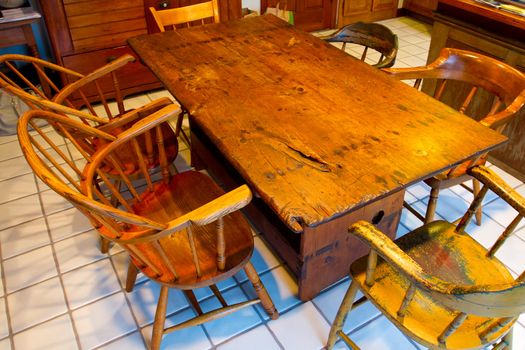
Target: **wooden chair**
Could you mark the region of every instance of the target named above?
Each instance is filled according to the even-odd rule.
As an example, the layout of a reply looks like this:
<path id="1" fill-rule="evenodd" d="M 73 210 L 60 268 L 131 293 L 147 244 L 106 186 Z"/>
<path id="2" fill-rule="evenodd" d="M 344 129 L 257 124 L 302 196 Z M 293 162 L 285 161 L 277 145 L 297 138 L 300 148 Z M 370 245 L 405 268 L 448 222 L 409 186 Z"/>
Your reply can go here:
<path id="1" fill-rule="evenodd" d="M 0 61 L 12 68 L 12 73 L 0 76 L 0 87 L 7 92 L 20 98 L 32 108 L 55 112 L 77 120 L 86 125 L 94 126 L 99 130 L 116 135 L 130 127 L 136 121 L 172 103 L 169 99 L 165 98 L 158 99 L 143 106 L 128 111 L 124 106 L 124 96 L 119 87 L 118 78 L 118 71 L 135 60 L 131 55 L 125 55 L 93 72 L 86 75 L 78 74 L 62 67 L 36 58 L 19 55 L 5 55 L 0 57 Z M 90 157 L 108 141 L 99 139 L 99 135 L 95 133 L 88 135 L 71 131 L 70 135 L 62 135 L 62 128 L 50 119 L 51 125 L 63 136 L 71 142 L 76 141 L 83 149 L 84 162 L 89 161 Z M 178 153 L 178 138 L 179 131 L 175 131 L 165 122 L 161 126 L 168 162 L 173 162 Z M 127 175 L 134 178 L 141 177 L 142 173 L 139 163 L 132 151 L 127 149 L 122 149 L 120 157 Z M 138 142 L 146 159 L 147 168 L 151 170 L 159 166 L 159 156 L 146 137 L 142 137 Z M 23 63 L 33 65 L 38 73 L 40 83 L 35 84 L 17 68 Z M 77 80 L 61 89 L 53 80 L 57 74 L 69 74 Z M 116 169 L 111 169 L 111 164 L 107 164 L 106 172 L 113 177 L 116 186 L 120 185 L 119 179 L 120 175 Z M 109 248 L 109 241 L 101 240 L 101 252 L 107 252 Z M 75 96 L 83 102 L 76 106 L 69 97 Z M 178 119 L 175 129 L 180 130 L 182 120 Z M 100 105 L 95 107 L 93 101 L 101 101 Z M 48 85 L 48 89 L 41 89 L 44 84 Z M 23 83 L 17 83 L 13 76 Z M 103 93 L 101 86 L 106 88 Z"/>
<path id="2" fill-rule="evenodd" d="M 424 67 L 406 68 L 392 68 L 383 70 L 401 80 L 415 80 L 414 88 L 420 89 L 422 79 L 429 80 L 437 80 L 437 85 L 433 97 L 439 100 L 443 97 L 447 83 L 461 82 L 466 84 L 465 93 L 456 97 L 461 97 L 453 106 L 461 112 L 469 115 L 474 103 L 476 94 L 482 94 L 485 101 L 494 99 L 492 105 L 481 115 L 473 116 L 481 123 L 500 132 L 512 119 L 525 103 L 525 74 L 495 59 L 476 53 L 458 49 L 444 48 L 437 59 L 432 63 Z M 424 217 L 405 202 L 405 207 L 426 223 L 433 221 L 440 189 L 460 184 L 470 179 L 466 174 L 466 169 L 476 164 L 484 164 L 487 158 L 486 154 L 473 161 L 461 164 L 448 171 L 424 180 L 431 188 L 429 203 Z M 476 194 L 479 190 L 479 184 L 474 179 L 472 189 L 465 187 Z M 481 206 L 476 215 L 477 224 L 481 224 Z"/>
<path id="3" fill-rule="evenodd" d="M 361 56 L 361 61 L 365 61 L 370 48 L 380 53 L 381 55 L 377 63 L 372 66 L 378 68 L 392 67 L 394 65 L 398 49 L 398 38 L 389 28 L 383 25 L 375 23 L 368 23 L 358 22 L 344 27 L 330 36 L 321 38 L 328 42 L 337 42 L 342 43 L 342 50 L 345 51 L 347 43 L 357 44 L 365 47 Z"/>
<path id="4" fill-rule="evenodd" d="M 200 24 L 205 24 L 205 20 L 209 19 L 213 21 L 213 23 L 220 23 L 218 0 L 212 0 L 206 2 L 180 7 L 162 10 L 157 11 L 154 7 L 150 7 L 149 9 L 160 31 L 164 32 L 166 27 L 170 27 L 171 29 L 176 30 L 178 26 L 183 24 L 188 27 L 195 21 L 200 21 Z"/>
<path id="5" fill-rule="evenodd" d="M 63 116 L 43 111 L 30 111 L 20 119 L 19 137 L 25 157 L 37 176 L 50 187 L 70 201 L 92 220 L 93 224 L 102 235 L 122 246 L 130 255 L 134 265 L 129 269 L 127 287 L 134 284 L 137 267 L 149 278 L 162 285 L 153 328 L 152 349 L 159 349 L 163 334 L 185 327 L 196 325 L 221 317 L 241 308 L 260 303 L 272 319 L 278 318 L 278 313 L 250 261 L 254 246 L 253 235 L 247 222 L 239 210 L 251 201 L 251 192 L 245 185 L 225 194 L 206 174 L 194 171 L 189 171 L 172 175 L 169 170 L 165 147 L 160 126 L 170 119 L 180 115 L 180 109 L 172 104 L 137 122 L 131 127 L 116 136 Z M 27 132 L 29 126 L 35 126 L 40 118 L 60 124 L 63 134 L 80 133 L 95 135 L 106 143 L 91 158 L 81 174 L 80 188 L 68 184 L 67 171 L 58 173 L 45 164 L 50 161 L 31 133 Z M 228 306 L 215 284 L 234 275 L 243 269 L 254 287 L 259 298 Z M 183 290 L 199 316 L 172 327 L 164 328 L 169 287 Z M 158 175 L 152 177 L 147 170 L 144 157 L 139 146 L 140 137 L 151 138 L 160 156 L 160 169 Z M 145 182 L 135 182 L 127 176 L 120 158 L 120 151 L 125 148 L 133 149 L 140 162 Z M 222 305 L 220 309 L 203 313 L 191 289 L 209 286 Z M 124 192 L 115 187 L 106 172 L 107 164 L 118 170 L 126 187 Z M 115 204 L 109 198 L 117 198 Z M 84 149 L 78 144 L 79 152 Z"/>
<path id="6" fill-rule="evenodd" d="M 525 199 L 499 178 L 495 173 L 483 166 L 477 166 L 467 171 L 484 185 L 457 226 L 444 221 L 431 222 L 397 239 L 393 242 L 373 225 L 362 221 L 351 226 L 349 231 L 371 247 L 370 254 L 354 262 L 350 270 L 352 281 L 331 328 L 327 348 L 331 350 L 339 335 L 353 350 L 359 348 L 342 330 L 345 319 L 352 307 L 368 299 L 393 323 L 405 334 L 425 346 L 434 349 L 480 349 L 494 343 L 494 349 L 512 349 L 512 327 L 521 313 L 525 312 L 525 272 L 514 278 L 506 267 L 494 255 L 511 234 L 525 214 Z M 488 190 L 495 192 L 519 213 L 496 240 L 498 232 L 494 232 L 495 244 L 487 250 L 473 239 L 465 230 Z M 364 294 L 363 298 L 353 303 L 357 290 Z"/>

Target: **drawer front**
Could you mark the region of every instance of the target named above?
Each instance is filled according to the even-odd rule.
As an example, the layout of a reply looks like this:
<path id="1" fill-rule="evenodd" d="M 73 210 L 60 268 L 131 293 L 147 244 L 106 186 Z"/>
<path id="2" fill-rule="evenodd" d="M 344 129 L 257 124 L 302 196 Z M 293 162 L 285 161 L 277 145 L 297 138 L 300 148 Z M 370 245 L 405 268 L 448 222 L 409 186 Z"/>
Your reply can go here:
<path id="1" fill-rule="evenodd" d="M 125 45 L 128 38 L 142 34 L 147 32 L 144 10 L 143 0 L 116 1 L 98 0 L 87 1 L 71 0 L 64 0 L 64 11 L 68 23 L 73 49 L 75 52 L 86 51 Z"/>
<path id="2" fill-rule="evenodd" d="M 106 64 L 112 60 L 126 54 L 131 54 L 136 57 L 136 56 L 129 47 L 121 47 L 112 49 L 94 51 L 87 53 L 66 56 L 62 57 L 63 62 L 66 67 L 84 74 L 88 73 Z M 158 83 L 156 77 L 150 72 L 148 68 L 140 63 L 138 59 L 136 61 L 128 64 L 117 71 L 117 77 L 120 85 L 123 90 L 130 90 L 139 91 L 138 87 L 145 85 Z M 110 79 L 106 79 L 101 83 L 101 87 L 105 92 L 114 90 Z M 96 93 L 94 88 L 83 91 L 90 96 L 94 96 Z"/>

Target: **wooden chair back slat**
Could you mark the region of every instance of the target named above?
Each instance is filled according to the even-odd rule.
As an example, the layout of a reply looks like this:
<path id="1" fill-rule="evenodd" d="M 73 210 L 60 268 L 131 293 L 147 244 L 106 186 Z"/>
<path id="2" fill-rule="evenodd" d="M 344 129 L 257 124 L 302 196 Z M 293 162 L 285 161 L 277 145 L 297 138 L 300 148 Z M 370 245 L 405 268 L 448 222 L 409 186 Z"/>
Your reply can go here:
<path id="1" fill-rule="evenodd" d="M 43 98 L 46 98 L 45 94 L 38 89 L 34 84 L 21 73 L 20 72 L 11 62 L 7 61 L 3 63 L 17 76 L 26 84 L 30 87 L 32 91 L 33 91 L 39 95 Z M 10 80 L 11 83 L 15 86 L 19 88 L 23 88 L 22 87 L 14 82 L 14 81 Z"/>
<path id="2" fill-rule="evenodd" d="M 127 201 L 121 194 L 118 188 L 116 188 L 112 182 L 108 178 L 104 173 L 105 172 L 100 171 L 98 173 L 100 177 L 104 182 L 105 185 L 111 193 L 112 196 L 117 199 L 120 204 L 121 205 L 129 212 L 134 212 L 131 206 Z M 104 199 L 104 194 L 100 193 L 99 194 L 98 200 L 104 202 L 103 197 Z"/>
<path id="3" fill-rule="evenodd" d="M 39 77 L 39 80 L 45 92 L 47 91 L 46 96 L 53 96 L 61 90 L 57 87 L 57 86 L 49 77 L 41 66 L 35 62 L 31 62 L 34 68 L 37 72 Z"/>
<path id="4" fill-rule="evenodd" d="M 105 114 L 106 112 L 106 117 L 110 120 L 114 118 L 113 114 L 110 109 L 105 95 L 101 87 L 100 86 L 99 81 L 98 79 L 93 81 L 98 97 L 96 100 L 100 102 L 104 108 Z"/>
<path id="5" fill-rule="evenodd" d="M 165 27 L 170 27 L 174 30 L 176 30 L 177 25 L 185 25 L 186 27 L 190 27 L 191 23 L 200 20 L 201 25 L 205 23 L 205 19 L 210 19 L 214 23 L 220 23 L 218 0 L 212 0 L 205 2 L 176 8 L 161 10 L 157 10 L 151 6 L 149 9 L 156 23 L 158 28 L 161 32 L 165 32 Z"/>
<path id="6" fill-rule="evenodd" d="M 144 136 L 146 155 L 147 153 L 148 162 L 153 163 L 154 159 L 154 154 L 153 145 L 152 134 L 150 130 L 149 130 L 144 134 L 145 138 Z"/>
<path id="7" fill-rule="evenodd" d="M 225 254 L 226 246 L 224 235 L 224 223 L 223 218 L 219 218 L 217 221 L 216 225 L 217 235 L 217 265 L 219 269 L 219 270 L 223 270 L 225 268 L 226 264 L 226 258 Z"/>
<path id="8" fill-rule="evenodd" d="M 363 50 L 363 52 L 360 59 L 364 62 L 367 56 L 368 48 L 368 46 L 365 46 Z"/>
<path id="9" fill-rule="evenodd" d="M 94 190 L 95 195 L 98 200 L 102 203 L 109 206 L 113 204 L 111 202 L 98 187 L 95 187 Z M 101 178 L 104 176 L 104 173 L 100 172 L 97 174 L 102 177 Z"/>
<path id="10" fill-rule="evenodd" d="M 146 165 L 139 145 L 136 139 L 135 138 L 132 142 L 138 161 L 140 168 L 150 190 L 153 190 L 153 185 L 150 174 L 149 173 Z M 132 184 L 130 188 L 133 188 Z"/>
<path id="11" fill-rule="evenodd" d="M 433 97 L 438 100 L 440 100 L 445 89 L 447 81 L 446 79 L 440 79 L 438 83 Z"/>
<path id="12" fill-rule="evenodd" d="M 478 90 L 478 88 L 477 86 L 473 86 L 462 104 L 461 105 L 459 109 L 460 114 L 461 113 L 465 113 L 465 112 L 469 106 L 472 101 L 473 98 Z"/>
<path id="13" fill-rule="evenodd" d="M 159 241 L 157 240 L 158 241 L 154 241 L 151 243 L 155 250 L 159 255 L 162 259 L 162 261 L 166 266 L 173 276 L 173 281 L 174 281 L 178 280 L 179 276 L 176 270 L 168 256 L 168 255 L 165 250 L 161 245 Z"/>
<path id="14" fill-rule="evenodd" d="M 500 111 L 500 107 L 502 107 L 502 102 L 500 98 L 499 97 L 495 97 L 491 108 L 487 115 L 490 116 L 495 114 Z"/>
<path id="15" fill-rule="evenodd" d="M 161 171 L 162 176 L 165 183 L 168 183 L 171 176 L 169 169 L 169 167 L 166 153 L 164 145 L 164 139 L 163 135 L 162 130 L 159 125 L 155 128 L 156 132 L 156 140 L 159 158 L 159 160 Z"/>
<path id="16" fill-rule="evenodd" d="M 202 273 L 200 267 L 200 263 L 198 257 L 197 250 L 195 244 L 195 239 L 193 234 L 192 225 L 188 226 L 186 230 L 191 251 L 194 265 L 196 270 L 196 274 L 199 279 L 202 275 Z"/>
<path id="17" fill-rule="evenodd" d="M 65 136 L 71 143 L 81 154 L 88 162 L 92 159 L 90 155 L 94 153 L 94 149 L 92 147 L 90 142 L 82 139 L 78 139 L 70 133 L 70 131 L 60 124 L 55 124 L 57 129 L 61 132 L 61 134 Z M 77 173 L 81 176 L 81 171 L 77 167 Z M 85 151 L 89 149 L 89 152 Z"/>
<path id="18" fill-rule="evenodd" d="M 123 97 L 119 81 L 117 75 L 115 71 L 110 72 L 115 94 L 115 98 L 117 105 L 119 113 L 119 114 L 123 114 L 125 113 L 125 109 L 123 99 Z"/>
<path id="19" fill-rule="evenodd" d="M 36 124 L 32 123 L 32 126 L 38 133 L 47 143 L 53 151 L 57 153 L 60 157 L 80 178 L 81 172 L 75 164 L 73 160 L 69 157 L 44 133 L 42 131 Z M 69 174 L 58 162 L 38 141 L 31 137 L 32 144 L 35 145 L 45 158 L 52 163 L 55 168 L 60 171 L 63 176 L 74 185 L 78 188 L 79 184 L 79 179 L 76 180 L 72 177 Z"/>
<path id="20" fill-rule="evenodd" d="M 130 244 L 126 245 L 125 244 L 126 249 L 130 252 L 134 259 L 138 260 L 142 265 L 142 266 L 146 266 L 153 271 L 153 273 L 157 275 L 157 276 L 161 276 L 162 275 L 162 271 L 158 268 L 156 263 L 154 262 L 143 253 L 143 250 L 139 249 L 136 245 Z"/>

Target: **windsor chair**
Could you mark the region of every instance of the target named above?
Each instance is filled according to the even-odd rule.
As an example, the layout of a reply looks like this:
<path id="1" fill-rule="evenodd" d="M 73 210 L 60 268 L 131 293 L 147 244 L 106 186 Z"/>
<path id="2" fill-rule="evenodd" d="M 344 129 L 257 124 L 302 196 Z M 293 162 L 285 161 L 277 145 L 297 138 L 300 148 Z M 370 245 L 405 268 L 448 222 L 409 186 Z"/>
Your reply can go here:
<path id="1" fill-rule="evenodd" d="M 371 248 L 370 254 L 354 262 L 350 267 L 351 284 L 344 297 L 340 308 L 332 325 L 327 346 L 328 350 L 332 349 L 339 336 L 352 350 L 359 347 L 342 330 L 346 317 L 353 307 L 368 299 L 395 325 L 405 334 L 425 346 L 434 349 L 480 349 L 493 344 L 493 349 L 512 349 L 512 327 L 521 313 L 525 312 L 525 272 L 514 278 L 504 264 L 494 255 L 512 233 L 525 214 L 525 200 L 486 166 L 477 166 L 466 170 L 468 174 L 482 183 L 483 187 L 478 193 L 468 210 L 457 225 L 444 221 L 431 222 L 393 241 L 370 223 L 361 221 L 349 227 L 349 233 L 357 237 Z M 488 250 L 474 240 L 466 231 L 470 221 L 489 189 L 493 191 L 517 211 L 517 215 L 498 237 L 494 231 L 494 244 Z M 362 299 L 353 302 L 358 289 L 365 295 Z"/>
<path id="2" fill-rule="evenodd" d="M 100 234 L 122 246 L 130 255 L 133 263 L 128 270 L 127 290 L 133 283 L 138 268 L 145 276 L 162 285 L 154 322 L 151 349 L 159 349 L 163 334 L 218 318 L 245 307 L 260 303 L 272 319 L 278 318 L 278 313 L 250 261 L 254 246 L 253 237 L 250 227 L 239 210 L 248 204 L 252 196 L 246 184 L 226 194 L 208 175 L 194 171 L 172 174 L 169 168 L 161 126 L 172 118 L 181 117 L 180 108 L 171 104 L 142 119 L 116 136 L 64 116 L 44 111 L 31 111 L 23 115 L 19 122 L 18 134 L 24 155 L 37 176 L 51 188 L 67 199 L 83 213 L 87 215 Z M 64 135 L 83 134 L 103 140 L 104 144 L 92 157 L 82 172 L 72 167 L 80 180 L 75 181 L 51 154 L 44 151 L 46 146 L 37 146 L 43 140 L 28 132 L 29 126 L 35 127 L 38 132 L 38 119 L 56 123 Z M 228 305 L 216 287 L 217 283 L 234 275 L 242 269 L 254 287 L 258 299 Z M 178 288 L 184 292 L 198 316 L 175 326 L 165 328 L 168 288 Z M 192 290 L 200 287 L 209 287 L 223 306 L 219 309 L 203 313 Z M 160 168 L 157 174 L 151 175 L 139 144 L 139 137 L 149 138 L 159 154 Z M 127 175 L 121 156 L 121 149 L 132 149 L 138 161 L 145 181 L 135 181 Z M 126 188 L 116 188 L 106 170 L 108 164 L 118 171 Z M 84 149 L 78 142 L 75 136 L 70 140 L 81 153 Z M 51 161 L 56 166 L 52 167 L 45 165 Z"/>

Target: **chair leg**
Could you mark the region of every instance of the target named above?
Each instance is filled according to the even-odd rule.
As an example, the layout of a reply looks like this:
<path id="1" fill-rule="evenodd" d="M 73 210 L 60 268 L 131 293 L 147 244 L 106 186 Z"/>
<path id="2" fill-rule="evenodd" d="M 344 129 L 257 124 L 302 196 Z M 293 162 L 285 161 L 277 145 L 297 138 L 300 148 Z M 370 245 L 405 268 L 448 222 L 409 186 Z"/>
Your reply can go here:
<path id="1" fill-rule="evenodd" d="M 100 236 L 100 249 L 101 253 L 106 254 L 109 252 L 110 241 L 102 236 Z"/>
<path id="2" fill-rule="evenodd" d="M 258 275 L 252 264 L 249 262 L 245 265 L 244 270 L 248 278 L 252 284 L 259 298 L 264 309 L 269 316 L 273 320 L 277 319 L 279 315 L 266 289 L 260 280 Z"/>
<path id="3" fill-rule="evenodd" d="M 332 324 L 327 343 L 326 349 L 331 350 L 337 340 L 338 334 L 342 329 L 347 316 L 350 311 L 351 311 L 353 304 L 358 288 L 358 284 L 352 281 L 342 301 L 341 305 L 335 318 Z"/>
<path id="4" fill-rule="evenodd" d="M 476 220 L 477 225 L 480 226 L 482 222 L 482 205 L 480 204 L 475 214 Z M 472 181 L 473 187 L 473 194 L 475 198 L 480 191 L 480 183 L 477 179 L 473 179 Z"/>
<path id="5" fill-rule="evenodd" d="M 434 187 L 431 189 L 429 201 L 426 212 L 425 219 L 425 224 L 434 221 L 434 217 L 438 198 L 440 189 L 438 188 L 440 187 Z"/>
<path id="6" fill-rule="evenodd" d="M 168 296 L 169 291 L 168 287 L 163 285 L 161 288 L 160 292 L 154 320 L 152 335 L 151 348 L 153 350 L 159 350 L 164 330 L 165 321 L 166 317 L 166 312 Z"/>
<path id="7" fill-rule="evenodd" d="M 184 293 L 186 297 L 197 313 L 198 315 L 202 315 L 203 313 L 202 309 L 201 308 L 195 295 L 192 290 L 183 290 Z"/>
<path id="8" fill-rule="evenodd" d="M 130 292 L 133 290 L 136 280 L 138 272 L 138 270 L 136 266 L 131 262 L 129 262 L 128 267 L 126 282 L 125 288 L 126 292 Z"/>

